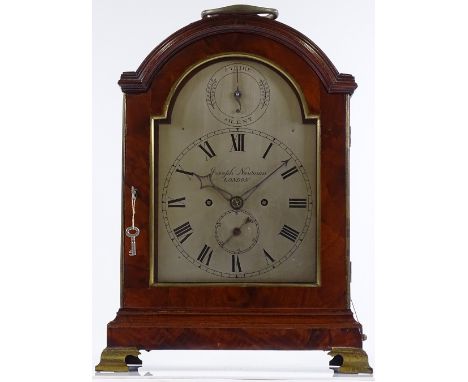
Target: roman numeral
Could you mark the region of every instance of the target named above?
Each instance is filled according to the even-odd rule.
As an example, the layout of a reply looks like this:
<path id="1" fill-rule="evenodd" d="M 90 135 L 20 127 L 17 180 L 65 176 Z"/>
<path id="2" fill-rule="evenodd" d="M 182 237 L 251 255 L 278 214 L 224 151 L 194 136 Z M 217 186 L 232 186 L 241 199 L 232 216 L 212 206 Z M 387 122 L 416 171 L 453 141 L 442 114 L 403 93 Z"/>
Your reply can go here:
<path id="1" fill-rule="evenodd" d="M 274 258 L 272 258 L 270 254 L 264 249 L 263 248 L 264 255 L 268 264 L 269 262 L 273 263 L 275 261 Z"/>
<path id="2" fill-rule="evenodd" d="M 193 232 L 192 227 L 191 227 L 189 222 L 185 222 L 187 223 L 184 223 L 178 227 L 174 229 L 174 232 L 177 237 L 178 238 L 179 238 L 180 243 L 182 243 L 186 240 L 187 240 L 189 236 L 191 236 Z M 183 237 L 181 240 L 180 238 L 183 236 Z"/>
<path id="3" fill-rule="evenodd" d="M 274 143 L 270 143 L 262 157 L 264 159 L 265 159 L 271 148 L 273 144 Z"/>
<path id="4" fill-rule="evenodd" d="M 186 198 L 185 197 L 175 198 L 177 199 L 168 200 L 167 203 L 168 207 L 186 207 L 185 202 Z"/>
<path id="5" fill-rule="evenodd" d="M 289 198 L 289 208 L 306 208 L 307 204 L 307 199 L 303 198 Z"/>
<path id="6" fill-rule="evenodd" d="M 181 169 L 176 169 L 176 172 L 182 173 L 188 175 L 193 176 L 193 172 L 189 172 Z"/>
<path id="7" fill-rule="evenodd" d="M 295 166 L 291 168 L 282 173 L 281 172 L 281 176 L 285 179 L 294 174 L 297 172 L 298 172 L 298 170 L 296 166 Z"/>
<path id="8" fill-rule="evenodd" d="M 288 239 L 294 242 L 297 238 L 299 234 L 299 232 L 292 228 L 287 225 L 284 225 L 281 230 L 279 234 Z"/>
<path id="9" fill-rule="evenodd" d="M 204 152 L 209 158 L 210 159 L 216 155 L 213 149 L 210 145 L 208 141 L 206 141 L 202 143 L 204 144 L 202 145 L 201 143 L 198 147 L 202 150 L 204 151 Z M 204 147 L 203 145 L 204 145 L 206 146 Z"/>
<path id="10" fill-rule="evenodd" d="M 238 256 L 236 255 L 232 255 L 232 272 L 242 272 L 240 261 Z"/>
<path id="11" fill-rule="evenodd" d="M 201 262 L 202 263 L 204 263 L 208 266 L 210 262 L 213 251 L 210 247 L 205 244 L 203 248 L 197 258 L 197 260 Z M 206 262 L 205 263 L 205 258 L 206 258 Z"/>
<path id="12" fill-rule="evenodd" d="M 245 134 L 231 134 L 232 143 L 232 147 L 231 152 L 232 150 L 237 151 L 245 151 L 244 148 L 244 140 Z"/>

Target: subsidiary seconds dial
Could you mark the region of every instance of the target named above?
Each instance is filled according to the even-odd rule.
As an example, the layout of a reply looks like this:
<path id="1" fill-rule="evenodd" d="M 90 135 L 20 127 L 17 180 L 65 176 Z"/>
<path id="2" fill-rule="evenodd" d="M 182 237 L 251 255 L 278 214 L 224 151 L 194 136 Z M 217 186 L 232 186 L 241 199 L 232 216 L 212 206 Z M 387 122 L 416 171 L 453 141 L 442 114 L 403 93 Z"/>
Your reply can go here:
<path id="1" fill-rule="evenodd" d="M 237 127 L 250 125 L 262 117 L 268 107 L 270 99 L 270 89 L 268 83 L 261 73 L 252 66 L 242 63 L 233 63 L 223 67 L 215 72 L 208 82 L 206 89 L 206 100 L 207 106 L 211 113 L 216 119 L 224 124 Z"/>
<path id="2" fill-rule="evenodd" d="M 222 278 L 243 278 L 257 276 L 273 270 L 290 258 L 300 248 L 309 229 L 313 212 L 312 204 L 313 196 L 307 173 L 300 160 L 289 147 L 275 137 L 260 131 L 246 128 L 227 128 L 207 134 L 192 142 L 176 157 L 165 179 L 161 195 L 161 208 L 163 223 L 169 236 L 179 255 L 200 269 Z"/>

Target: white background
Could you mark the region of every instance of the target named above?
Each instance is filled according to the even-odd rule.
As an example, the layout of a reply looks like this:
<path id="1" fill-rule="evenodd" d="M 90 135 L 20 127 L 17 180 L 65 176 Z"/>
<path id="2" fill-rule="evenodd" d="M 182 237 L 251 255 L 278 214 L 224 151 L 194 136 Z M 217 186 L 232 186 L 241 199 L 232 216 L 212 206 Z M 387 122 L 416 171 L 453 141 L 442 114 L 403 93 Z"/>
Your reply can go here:
<path id="1" fill-rule="evenodd" d="M 204 9 L 230 5 L 231 1 L 182 1 L 164 2 L 163 6 L 152 0 L 135 1 L 123 0 L 102 0 L 94 2 L 93 25 L 93 359 L 98 361 L 100 353 L 106 345 L 106 324 L 114 317 L 119 304 L 119 278 L 121 171 L 121 125 L 122 93 L 116 83 L 123 71 L 135 70 L 154 47 L 171 34 L 187 24 L 200 19 L 200 12 Z M 328 56 L 340 72 L 353 74 L 359 86 L 351 101 L 352 147 L 351 164 L 351 252 L 353 268 L 352 297 L 359 318 L 369 339 L 365 344 L 372 365 L 374 361 L 374 302 L 373 219 L 373 99 L 373 56 L 373 1 L 350 2 L 323 0 L 319 1 L 269 1 L 268 6 L 279 10 L 278 20 L 295 28 L 313 40 Z M 296 359 L 298 356 L 286 351 L 276 355 L 262 358 L 264 368 L 273 367 L 278 364 L 278 357 Z M 197 358 L 199 364 L 210 366 L 210 361 L 203 352 L 191 353 L 190 358 Z M 145 358 L 146 366 L 162 356 L 153 352 Z M 309 353 L 302 357 L 304 361 L 313 356 Z M 262 5 L 262 2 L 250 1 L 254 5 Z M 327 368 L 327 358 L 322 365 Z"/>
<path id="2" fill-rule="evenodd" d="M 361 76 L 362 57 L 340 59 L 339 51 L 347 49 L 353 57 L 354 45 L 348 39 L 361 24 L 362 1 L 331 2 L 335 7 L 315 20 L 323 2 L 290 2 L 284 7 L 273 1 L 262 5 L 277 7 L 284 22 L 307 34 L 324 50 L 340 71 L 353 73 L 360 85 L 352 99 L 353 137 L 353 225 L 352 261 L 363 258 L 355 249 L 366 234 L 372 235 L 372 219 L 367 208 L 372 208 L 372 187 L 375 191 L 375 247 L 369 241 L 367 253 L 375 253 L 376 316 L 374 373 L 378 381 L 464 380 L 464 356 L 466 344 L 466 258 L 467 174 L 466 69 L 466 10 L 462 1 L 407 1 L 377 2 L 375 22 L 376 91 L 375 120 L 371 121 L 370 136 L 356 138 L 359 93 L 366 89 Z M 118 225 L 113 207 L 107 224 L 100 215 L 103 209 L 91 203 L 108 198 L 119 212 L 118 191 L 103 184 L 120 183 L 120 145 L 116 146 L 120 129 L 120 116 L 113 123 L 108 149 L 114 161 L 107 162 L 90 154 L 103 145 L 96 126 L 99 110 L 91 118 L 91 96 L 94 89 L 95 103 L 99 102 L 97 78 L 91 78 L 91 2 L 48 0 L 3 3 L 0 22 L 2 90 L 0 94 L 2 120 L 0 141 L 1 205 L 0 233 L 2 245 L 0 275 L 2 345 L 0 354 L 4 364 L 0 379 L 8 381 L 82 381 L 91 378 L 96 349 L 103 340 L 102 328 L 95 321 L 112 319 L 118 304 L 118 286 L 112 286 L 109 294 L 92 285 L 92 255 L 112 258 L 104 275 L 95 260 L 94 275 L 102 275 L 102 285 L 116 283 L 113 261 L 118 258 L 118 244 L 114 242 Z M 169 19 L 165 12 L 169 5 L 159 6 L 154 16 L 147 14 L 144 1 L 134 1 L 125 8 L 137 27 L 153 33 L 149 45 L 140 46 L 141 34 L 133 38 L 127 21 L 114 20 L 119 36 L 109 35 L 107 43 L 123 59 L 109 68 L 108 83 L 121 98 L 116 82 L 122 70 L 134 70 L 151 48 L 169 33 L 197 18 L 200 10 L 221 4 L 189 2 Z M 361 321 L 371 337 L 372 313 L 365 312 L 372 303 L 372 274 L 358 278 L 366 281 L 359 294 L 356 273 L 363 266 L 354 263 L 353 297 Z M 375 147 L 374 173 L 376 178 L 372 186 L 372 169 L 361 171 L 370 189 L 358 196 L 355 165 L 360 161 L 359 145 L 370 162 Z M 303 19 L 307 27 L 320 22 L 328 35 L 340 35 L 329 45 L 326 36 L 298 27 Z M 113 239 L 99 247 L 97 237 L 92 243 L 92 230 Z M 95 180 L 108 167 L 110 183 Z M 94 305 L 104 300 L 101 310 L 91 315 L 92 292 Z M 121 109 L 113 97 L 104 111 Z M 351 9 L 349 22 L 340 10 Z M 159 26 L 171 24 L 166 34 Z M 104 11 L 112 16 L 114 4 Z M 105 3 L 95 0 L 95 9 Z M 363 218 L 356 206 L 364 207 Z M 283 363 L 294 366 L 293 359 Z"/>

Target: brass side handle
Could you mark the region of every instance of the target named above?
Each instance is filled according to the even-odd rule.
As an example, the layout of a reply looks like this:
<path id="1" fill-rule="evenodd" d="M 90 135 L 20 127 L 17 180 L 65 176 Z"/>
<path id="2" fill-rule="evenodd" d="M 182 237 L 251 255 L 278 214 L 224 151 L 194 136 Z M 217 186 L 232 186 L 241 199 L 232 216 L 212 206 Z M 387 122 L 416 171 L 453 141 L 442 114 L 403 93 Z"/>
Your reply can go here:
<path id="1" fill-rule="evenodd" d="M 277 9 L 271 8 L 260 7 L 248 5 L 233 5 L 224 7 L 206 10 L 202 11 L 201 15 L 202 19 L 214 17 L 221 15 L 256 15 L 263 16 L 270 19 L 274 20 L 278 17 L 279 13 Z"/>

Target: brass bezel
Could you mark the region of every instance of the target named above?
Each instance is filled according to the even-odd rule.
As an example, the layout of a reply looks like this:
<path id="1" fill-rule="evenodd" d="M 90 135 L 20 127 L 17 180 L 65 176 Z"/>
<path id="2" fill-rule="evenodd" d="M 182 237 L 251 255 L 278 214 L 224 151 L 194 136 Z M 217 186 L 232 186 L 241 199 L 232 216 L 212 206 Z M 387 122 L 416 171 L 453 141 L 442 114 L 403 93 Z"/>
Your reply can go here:
<path id="1" fill-rule="evenodd" d="M 237 52 L 229 52 L 211 56 L 189 67 L 176 82 L 171 89 L 163 106 L 162 114 L 156 115 L 150 117 L 150 205 L 150 230 L 149 235 L 150 241 L 149 268 L 149 287 L 179 287 L 220 286 L 251 287 L 255 286 L 266 287 L 318 287 L 321 285 L 320 226 L 321 219 L 320 210 L 320 156 L 321 158 L 320 145 L 321 132 L 320 123 L 320 116 L 310 112 L 304 96 L 299 86 L 293 78 L 279 66 L 263 57 L 254 55 Z M 155 256 L 155 210 L 154 201 L 155 191 L 154 186 L 155 168 L 155 150 L 154 146 L 155 138 L 155 126 L 162 121 L 167 120 L 169 108 L 173 98 L 185 80 L 194 71 L 211 62 L 227 59 L 247 59 L 265 64 L 285 78 L 292 87 L 299 99 L 303 114 L 304 123 L 315 121 L 316 125 L 316 221 L 316 283 L 303 283 L 241 282 L 237 283 L 223 282 L 217 282 L 161 283 L 155 282 L 154 268 Z"/>

